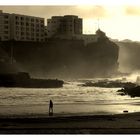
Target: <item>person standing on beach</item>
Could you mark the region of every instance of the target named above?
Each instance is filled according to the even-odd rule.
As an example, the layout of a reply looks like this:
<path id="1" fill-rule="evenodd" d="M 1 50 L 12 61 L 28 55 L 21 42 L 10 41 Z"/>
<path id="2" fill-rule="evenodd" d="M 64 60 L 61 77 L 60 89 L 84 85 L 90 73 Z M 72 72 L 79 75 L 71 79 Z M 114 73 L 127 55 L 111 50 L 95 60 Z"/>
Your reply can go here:
<path id="1" fill-rule="evenodd" d="M 53 116 L 53 104 L 52 100 L 50 100 L 49 105 L 49 116 Z"/>

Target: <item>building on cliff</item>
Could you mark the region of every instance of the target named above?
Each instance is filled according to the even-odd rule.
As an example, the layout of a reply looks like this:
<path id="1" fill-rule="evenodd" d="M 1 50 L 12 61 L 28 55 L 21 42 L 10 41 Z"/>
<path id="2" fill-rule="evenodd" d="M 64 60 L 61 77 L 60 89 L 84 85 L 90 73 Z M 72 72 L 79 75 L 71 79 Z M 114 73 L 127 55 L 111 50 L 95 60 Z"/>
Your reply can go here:
<path id="1" fill-rule="evenodd" d="M 75 15 L 54 16 L 50 19 L 47 19 L 47 26 L 45 26 L 44 22 L 44 18 L 37 17 L 25 15 L 5 13 L 1 10 L 0 11 L 0 40 L 3 41 L 15 40 L 16 41 L 23 41 L 42 42 L 49 39 L 54 38 L 60 39 L 75 40 L 83 40 L 85 45 L 86 45 L 93 42 L 97 42 L 98 38 L 102 36 L 102 37 L 107 35 L 101 31 L 99 30 L 95 33 L 97 34 L 84 34 L 82 33 L 83 29 L 83 23 L 82 19 Z"/>
<path id="2" fill-rule="evenodd" d="M 65 35 L 70 36 L 77 34 L 82 34 L 82 19 L 80 18 L 77 17 L 79 16 L 71 15 L 66 15 L 64 16 L 54 16 L 50 19 L 47 19 L 47 23 L 46 36 L 48 38 L 50 38 L 56 35 L 61 34 Z"/>
<path id="3" fill-rule="evenodd" d="M 76 40 L 83 40 L 85 45 L 86 45 L 93 42 L 97 42 L 98 38 L 102 38 L 106 37 L 106 34 L 99 29 L 96 32 L 96 34 L 84 34 L 82 33 L 83 27 L 82 22 L 83 24 L 82 18 L 77 17 L 79 16 L 71 15 L 66 15 L 64 16 L 54 16 L 50 19 L 47 19 L 47 26 L 45 26 L 45 40 L 47 41 L 49 39 L 55 38 L 59 39 Z"/>
<path id="4" fill-rule="evenodd" d="M 0 12 L 0 40 L 3 41 L 13 40 L 18 41 L 44 41 L 44 18 L 37 17 L 24 15 L 17 14 L 11 13 L 13 14 L 7 13 L 3 13 L 2 9 Z"/>

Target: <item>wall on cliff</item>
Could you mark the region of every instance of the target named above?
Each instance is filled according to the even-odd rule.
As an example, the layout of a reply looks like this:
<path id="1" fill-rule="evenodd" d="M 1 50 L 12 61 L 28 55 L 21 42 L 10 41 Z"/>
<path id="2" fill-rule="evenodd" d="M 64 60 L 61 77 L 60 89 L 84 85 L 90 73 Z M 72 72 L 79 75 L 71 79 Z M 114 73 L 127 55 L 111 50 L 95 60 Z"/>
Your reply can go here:
<path id="1" fill-rule="evenodd" d="M 44 43 L 22 42 L 4 42 L 2 46 L 3 49 L 9 54 L 10 54 L 10 49 L 12 45 L 13 47 L 13 54 L 16 61 L 16 63 L 21 70 L 29 72 L 33 77 L 50 78 L 90 78 L 98 76 L 98 77 L 107 76 L 117 71 L 118 61 L 117 63 L 118 57 L 118 46 L 114 43 L 110 41 L 107 39 L 103 41 L 99 41 L 95 43 L 88 44 L 87 46 L 84 46 L 84 42 L 81 40 L 68 40 L 52 39 Z"/>

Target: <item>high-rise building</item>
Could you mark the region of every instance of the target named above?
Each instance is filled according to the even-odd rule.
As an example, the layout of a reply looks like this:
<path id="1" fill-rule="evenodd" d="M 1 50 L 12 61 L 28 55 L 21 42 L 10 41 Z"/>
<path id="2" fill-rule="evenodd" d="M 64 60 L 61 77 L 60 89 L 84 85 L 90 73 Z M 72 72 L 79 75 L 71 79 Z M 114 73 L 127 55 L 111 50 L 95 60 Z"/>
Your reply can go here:
<path id="1" fill-rule="evenodd" d="M 44 33 L 44 18 L 37 17 L 24 15 L 16 14 L 2 13 L 4 12 L 0 11 L 0 39 L 3 41 L 11 40 L 22 41 L 44 41 L 45 38 Z"/>
<path id="2" fill-rule="evenodd" d="M 47 23 L 46 36 L 48 38 L 50 38 L 56 35 L 67 35 L 69 36 L 82 34 L 82 19 L 80 18 L 77 17 L 79 16 L 70 15 L 66 15 L 64 16 L 54 16 L 50 19 L 47 19 Z"/>
<path id="3" fill-rule="evenodd" d="M 11 39 L 11 34 L 10 36 L 11 32 L 10 28 L 11 30 L 11 28 L 10 24 L 11 26 L 10 22 L 11 24 L 10 15 L 11 14 L 5 13 L 3 13 L 1 9 L 0 11 L 0 40 L 2 41 L 6 41 Z"/>

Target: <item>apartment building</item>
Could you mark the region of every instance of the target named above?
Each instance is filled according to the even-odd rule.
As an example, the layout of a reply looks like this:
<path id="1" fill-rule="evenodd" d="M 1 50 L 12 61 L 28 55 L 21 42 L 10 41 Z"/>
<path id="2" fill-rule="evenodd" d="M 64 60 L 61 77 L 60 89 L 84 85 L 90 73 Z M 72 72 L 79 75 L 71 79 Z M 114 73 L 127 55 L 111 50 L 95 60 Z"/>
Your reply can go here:
<path id="1" fill-rule="evenodd" d="M 70 15 L 66 15 L 64 16 L 54 16 L 50 19 L 47 19 L 47 23 L 46 36 L 48 38 L 50 38 L 54 36 L 63 34 L 64 35 L 71 36 L 77 34 L 82 34 L 82 19 L 80 18 L 77 17 L 79 16 Z"/>
<path id="2" fill-rule="evenodd" d="M 0 39 L 3 41 L 11 40 L 22 41 L 44 41 L 45 38 L 44 33 L 44 18 L 37 17 L 24 15 L 16 14 L 3 13 L 1 10 L 0 15 Z"/>
<path id="3" fill-rule="evenodd" d="M 10 28 L 11 30 L 11 25 L 10 27 L 11 23 L 10 25 L 11 21 L 10 18 L 10 14 L 6 13 L 3 13 L 1 9 L 0 11 L 0 41 L 6 41 L 11 39 L 10 32 L 11 32 Z"/>

